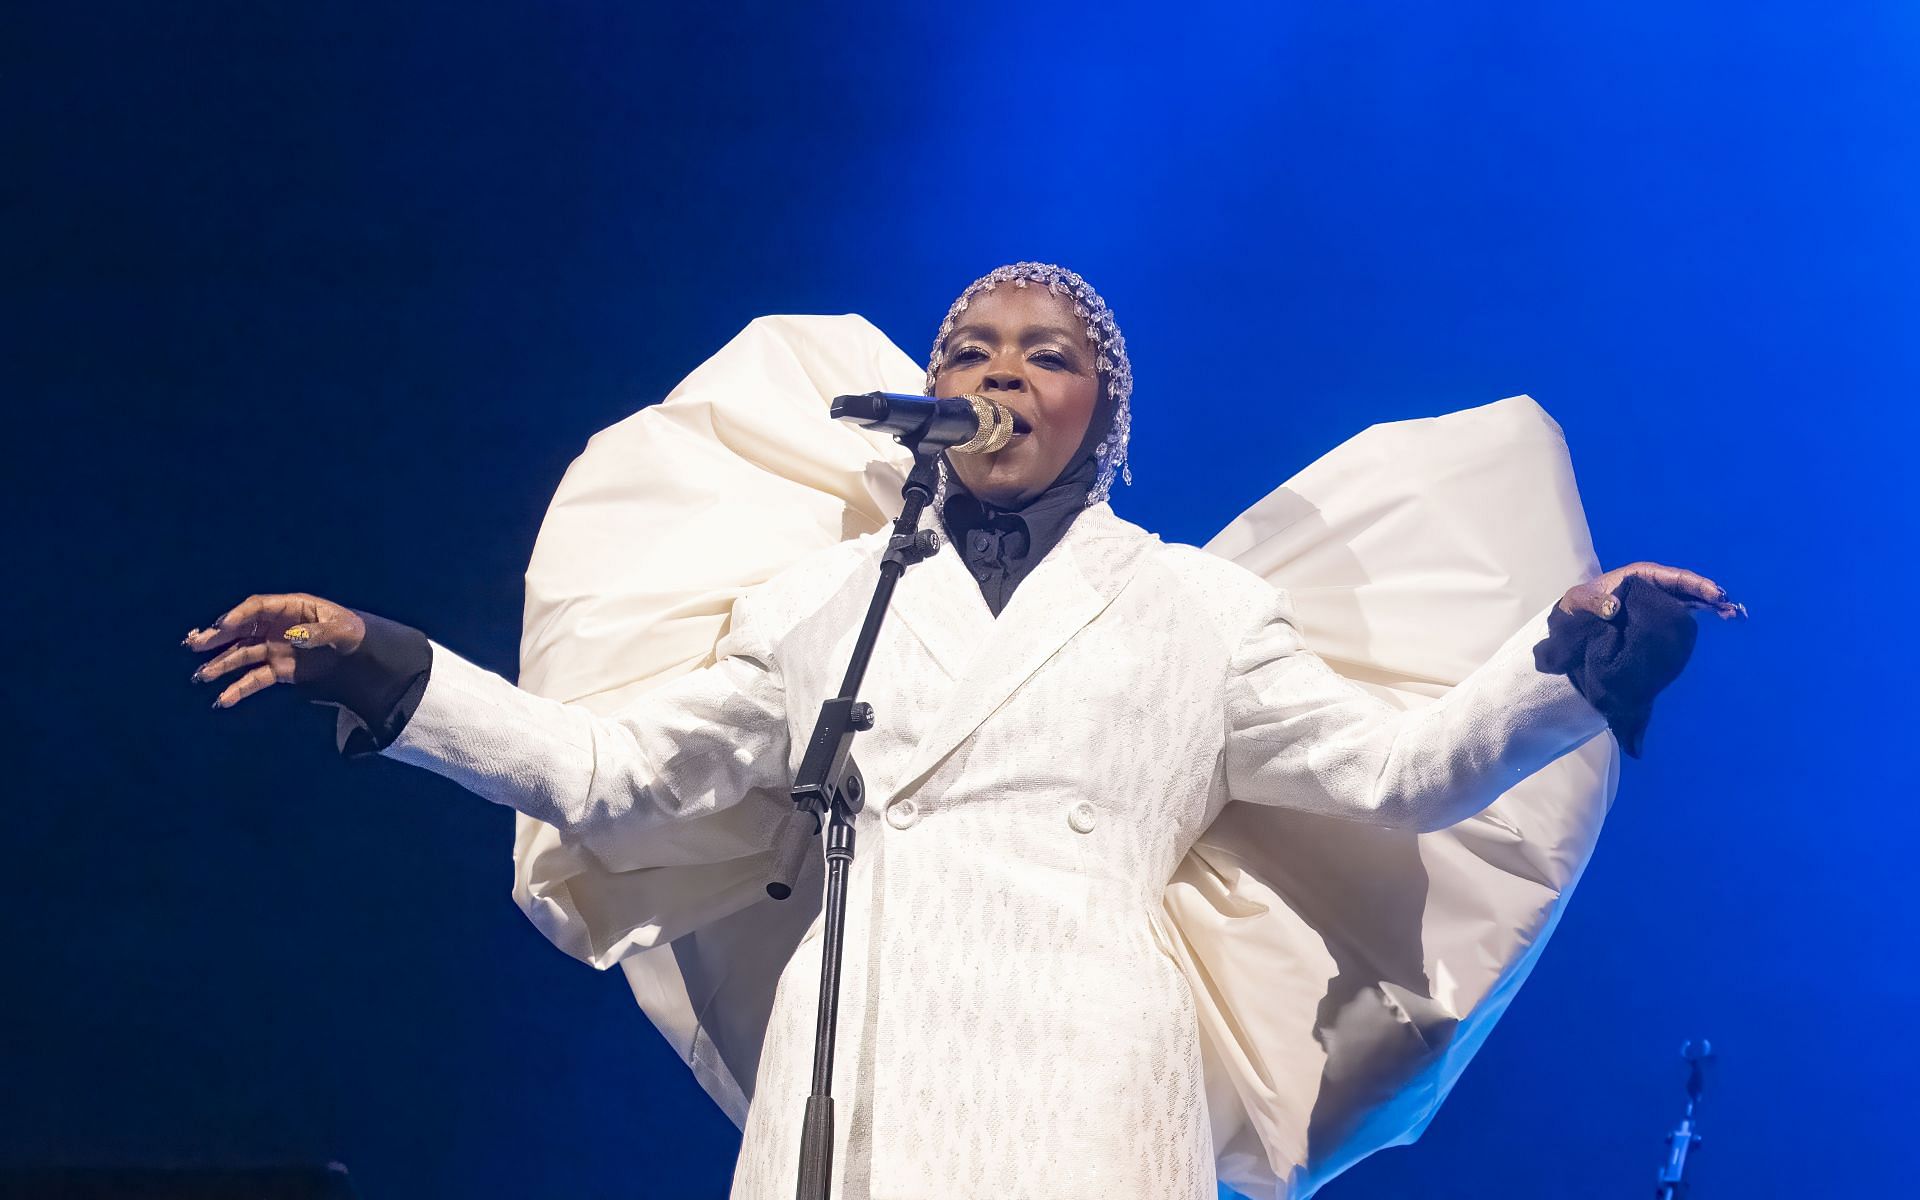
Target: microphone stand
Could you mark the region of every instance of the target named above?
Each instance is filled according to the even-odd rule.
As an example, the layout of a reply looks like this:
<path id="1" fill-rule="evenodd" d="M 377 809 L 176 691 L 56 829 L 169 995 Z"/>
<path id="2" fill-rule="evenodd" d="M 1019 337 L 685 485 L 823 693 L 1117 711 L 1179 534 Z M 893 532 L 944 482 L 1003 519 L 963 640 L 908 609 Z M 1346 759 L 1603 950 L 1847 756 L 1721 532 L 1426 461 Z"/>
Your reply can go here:
<path id="1" fill-rule="evenodd" d="M 899 439 L 914 453 L 915 464 L 902 488 L 903 504 L 880 564 L 880 575 L 838 694 L 824 702 L 790 794 L 798 808 L 815 816 L 816 830 L 825 825 L 825 869 L 824 929 L 812 1087 L 805 1110 L 797 1186 L 797 1200 L 828 1200 L 834 1144 L 834 1110 L 831 1092 L 847 899 L 847 875 L 854 853 L 854 817 L 862 810 L 865 782 L 850 753 L 854 734 L 874 727 L 872 706 L 856 700 L 895 586 L 907 567 L 928 557 L 938 549 L 938 535 L 918 529 L 920 515 L 935 491 L 937 444 L 924 453 L 920 437 Z M 783 885 L 769 885 L 775 899 L 784 899 L 790 890 Z"/>

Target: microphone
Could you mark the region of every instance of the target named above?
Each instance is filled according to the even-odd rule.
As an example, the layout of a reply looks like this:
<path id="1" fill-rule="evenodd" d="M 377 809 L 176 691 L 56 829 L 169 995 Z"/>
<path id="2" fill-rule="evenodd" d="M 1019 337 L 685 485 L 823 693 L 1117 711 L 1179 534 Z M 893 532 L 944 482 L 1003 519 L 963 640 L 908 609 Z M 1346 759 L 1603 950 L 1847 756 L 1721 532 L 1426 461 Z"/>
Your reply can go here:
<path id="1" fill-rule="evenodd" d="M 895 434 L 896 438 L 914 448 L 948 448 L 957 453 L 984 454 L 1002 449 L 1016 433 L 1028 433 L 1027 422 L 1005 406 L 976 394 L 945 398 L 875 392 L 840 396 L 832 401 L 831 416 Z"/>

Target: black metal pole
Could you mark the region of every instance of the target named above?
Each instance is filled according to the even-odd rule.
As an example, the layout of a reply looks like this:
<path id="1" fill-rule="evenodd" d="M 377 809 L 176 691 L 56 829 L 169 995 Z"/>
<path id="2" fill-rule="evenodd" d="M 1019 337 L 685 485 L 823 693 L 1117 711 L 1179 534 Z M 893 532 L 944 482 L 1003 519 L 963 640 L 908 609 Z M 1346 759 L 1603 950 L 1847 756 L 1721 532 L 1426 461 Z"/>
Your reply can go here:
<path id="1" fill-rule="evenodd" d="M 797 1200 L 829 1200 L 835 1124 L 832 1083 L 845 926 L 847 875 L 855 851 L 854 819 L 864 804 L 864 781 L 850 754 L 853 735 L 873 727 L 873 710 L 857 698 L 896 584 L 906 568 L 935 552 L 936 535 L 918 529 L 920 516 L 934 491 L 936 450 L 924 455 L 913 445 L 916 462 L 903 487 L 903 505 L 880 565 L 880 577 L 850 657 L 848 669 L 838 694 L 824 703 L 791 792 L 795 805 L 813 814 L 824 829 L 826 882 L 823 913 L 824 924 L 812 1089 L 805 1108 L 797 1186 Z"/>

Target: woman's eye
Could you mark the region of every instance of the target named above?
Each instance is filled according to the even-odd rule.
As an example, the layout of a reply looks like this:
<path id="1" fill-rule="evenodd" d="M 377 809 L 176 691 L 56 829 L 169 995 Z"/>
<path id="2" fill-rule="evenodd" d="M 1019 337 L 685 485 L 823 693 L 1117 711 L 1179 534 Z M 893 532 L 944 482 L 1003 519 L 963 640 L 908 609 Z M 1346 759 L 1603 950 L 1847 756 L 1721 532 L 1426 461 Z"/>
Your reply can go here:
<path id="1" fill-rule="evenodd" d="M 956 351 L 950 356 L 950 360 L 956 364 L 977 361 L 985 357 L 984 353 L 975 347 L 965 347 Z"/>
<path id="2" fill-rule="evenodd" d="M 1031 356 L 1032 360 L 1050 367 L 1064 367 L 1068 365 L 1064 355 L 1051 350 L 1038 352 Z"/>

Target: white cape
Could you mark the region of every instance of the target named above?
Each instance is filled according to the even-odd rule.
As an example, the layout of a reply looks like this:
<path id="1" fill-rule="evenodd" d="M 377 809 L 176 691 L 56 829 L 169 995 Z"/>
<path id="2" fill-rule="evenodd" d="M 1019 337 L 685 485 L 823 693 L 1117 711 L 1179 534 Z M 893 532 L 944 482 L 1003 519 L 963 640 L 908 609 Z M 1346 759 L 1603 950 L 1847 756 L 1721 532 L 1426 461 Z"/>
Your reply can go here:
<path id="1" fill-rule="evenodd" d="M 1230 804 L 1176 870 L 1163 899 L 1201 1022 L 1219 1179 L 1255 1197 L 1304 1197 L 1370 1152 L 1416 1139 L 1529 972 L 1590 855 L 1617 782 L 1618 748 L 1608 735 L 1554 762 L 1465 823 L 1431 834 L 1375 829 L 1266 806 Z M 924 372 L 860 316 L 759 318 L 666 397 L 595 436 L 567 472 L 547 513 L 528 569 L 520 686 L 607 713 L 641 691 L 711 662 L 735 598 L 809 552 L 878 528 L 896 513 L 908 455 L 893 441 L 826 417 L 831 396 L 878 389 L 918 394 Z M 1289 589 L 1307 642 L 1339 672 L 1402 707 L 1442 695 L 1569 586 L 1598 572 L 1561 430 L 1530 398 L 1516 397 L 1448 416 L 1374 426 L 1335 449 L 1241 515 L 1206 547 Z M 820 867 L 795 820 L 778 845 L 748 859 L 611 874 L 545 824 L 517 817 L 515 900 L 556 946 L 600 968 L 620 963 L 641 1006 L 735 1123 L 744 1121 L 778 973 L 819 909 Z M 769 901 L 764 884 L 802 865 L 793 899 Z"/>

